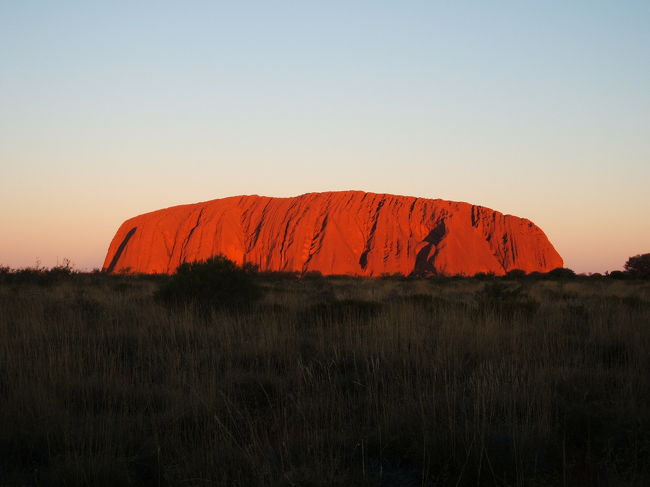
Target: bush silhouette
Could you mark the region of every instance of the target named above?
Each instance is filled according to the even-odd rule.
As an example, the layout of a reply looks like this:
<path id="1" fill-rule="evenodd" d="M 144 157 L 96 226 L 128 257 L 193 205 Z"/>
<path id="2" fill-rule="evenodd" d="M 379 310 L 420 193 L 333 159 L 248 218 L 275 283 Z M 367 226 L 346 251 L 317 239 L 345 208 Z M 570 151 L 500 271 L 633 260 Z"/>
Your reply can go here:
<path id="1" fill-rule="evenodd" d="M 513 269 L 509 271 L 508 271 L 505 276 L 507 278 L 512 278 L 516 279 L 523 278 L 527 275 L 525 271 L 520 269 Z"/>
<path id="2" fill-rule="evenodd" d="M 252 304 L 260 298 L 261 294 L 260 288 L 255 280 L 256 267 L 250 264 L 240 267 L 222 255 L 218 255 L 207 260 L 188 263 L 184 263 L 178 267 L 175 274 L 157 290 L 155 297 L 168 306 L 173 307 L 191 304 L 197 305 L 203 310 L 246 307 Z"/>
<path id="3" fill-rule="evenodd" d="M 4 266 L 0 266 L 0 282 L 19 284 L 30 284 L 42 286 L 48 286 L 65 280 L 69 280 L 76 274 L 78 274 L 70 260 L 66 258 L 63 263 L 51 268 L 43 267 L 38 263 L 33 267 L 29 267 L 14 269 Z"/>
<path id="4" fill-rule="evenodd" d="M 494 278 L 495 276 L 494 272 L 479 272 L 473 275 L 473 277 L 478 280 L 490 280 Z"/>
<path id="5" fill-rule="evenodd" d="M 630 257 L 627 261 L 624 266 L 625 270 L 630 274 L 636 277 L 645 278 L 650 278 L 650 253 L 646 253 Z"/>
<path id="6" fill-rule="evenodd" d="M 576 276 L 575 272 L 572 269 L 559 267 L 548 272 L 547 275 L 548 277 L 558 279 L 563 279 L 572 278 Z"/>
<path id="7" fill-rule="evenodd" d="M 609 273 L 607 276 L 612 279 L 621 280 L 627 280 L 631 279 L 631 277 L 630 273 L 616 270 Z"/>

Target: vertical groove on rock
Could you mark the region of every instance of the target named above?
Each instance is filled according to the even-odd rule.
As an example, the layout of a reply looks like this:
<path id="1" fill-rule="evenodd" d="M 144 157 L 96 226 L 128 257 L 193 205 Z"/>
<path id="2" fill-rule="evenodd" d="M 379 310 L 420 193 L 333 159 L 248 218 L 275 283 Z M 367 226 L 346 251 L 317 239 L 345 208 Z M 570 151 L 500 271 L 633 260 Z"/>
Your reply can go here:
<path id="1" fill-rule="evenodd" d="M 365 270 L 367 266 L 368 262 L 368 255 L 373 248 L 374 240 L 377 227 L 381 210 L 385 202 L 385 199 L 381 199 L 377 206 L 373 216 L 371 220 L 371 226 L 366 243 L 364 250 L 359 259 L 359 264 L 361 268 Z M 366 195 L 364 195 L 365 200 Z"/>
<path id="2" fill-rule="evenodd" d="M 321 223 L 320 229 L 315 233 L 314 233 L 310 244 L 308 256 L 303 266 L 303 272 L 307 271 L 309 264 L 314 256 L 316 255 L 320 248 L 320 244 L 322 244 L 322 240 L 328 221 L 328 217 L 326 213 Z"/>
<path id="3" fill-rule="evenodd" d="M 107 272 L 110 273 L 114 272 L 116 266 L 122 254 L 125 249 L 127 244 L 132 237 L 135 233 L 138 227 L 132 227 L 129 231 L 125 236 L 119 246 L 117 250 L 111 260 L 110 263 L 106 269 Z"/>
<path id="4" fill-rule="evenodd" d="M 252 233 L 249 237 L 246 252 L 247 253 L 251 252 L 256 246 L 264 223 L 267 210 L 272 201 L 273 200 L 269 199 L 262 210 L 259 220 Z"/>
<path id="5" fill-rule="evenodd" d="M 181 250 L 180 259 L 180 263 L 186 262 L 186 250 L 195 230 L 199 227 L 203 213 L 204 213 L 205 207 L 200 209 L 200 210 L 195 223 L 189 232 L 182 246 Z"/>

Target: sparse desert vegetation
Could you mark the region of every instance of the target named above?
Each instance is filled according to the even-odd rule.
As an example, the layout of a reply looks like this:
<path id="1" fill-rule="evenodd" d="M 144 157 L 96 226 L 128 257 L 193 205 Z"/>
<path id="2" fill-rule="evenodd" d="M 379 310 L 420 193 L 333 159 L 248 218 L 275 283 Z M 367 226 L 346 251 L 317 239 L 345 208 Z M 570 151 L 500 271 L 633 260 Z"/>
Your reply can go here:
<path id="1" fill-rule="evenodd" d="M 544 279 L 513 275 L 505 278 L 363 279 L 341 277 L 262 275 L 254 277 L 263 291 L 261 299 L 226 308 L 190 303 L 168 307 L 153 295 L 170 277 L 82 274 L 63 268 L 49 278 L 47 272 L 0 271 L 0 485 L 141 485 L 314 486 L 639 485 L 650 484 L 650 280 L 572 277 L 566 273 Z"/>

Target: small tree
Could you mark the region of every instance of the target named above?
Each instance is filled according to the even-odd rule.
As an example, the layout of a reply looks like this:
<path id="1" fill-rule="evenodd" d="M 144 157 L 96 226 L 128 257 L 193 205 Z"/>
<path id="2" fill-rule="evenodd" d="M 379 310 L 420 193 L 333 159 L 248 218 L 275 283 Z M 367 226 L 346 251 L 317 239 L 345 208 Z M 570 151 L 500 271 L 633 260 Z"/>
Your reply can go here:
<path id="1" fill-rule="evenodd" d="M 184 263 L 177 268 L 176 273 L 156 292 L 156 297 L 168 306 L 178 306 L 192 303 L 196 304 L 204 311 L 217 308 L 234 308 L 247 306 L 255 302 L 261 295 L 261 291 L 253 275 L 256 271 L 256 267 L 247 263 L 241 268 L 221 254 L 203 261 Z"/>
<path id="2" fill-rule="evenodd" d="M 644 278 L 650 278 L 650 253 L 646 253 L 630 257 L 627 261 L 624 266 L 625 271 L 637 277 Z"/>

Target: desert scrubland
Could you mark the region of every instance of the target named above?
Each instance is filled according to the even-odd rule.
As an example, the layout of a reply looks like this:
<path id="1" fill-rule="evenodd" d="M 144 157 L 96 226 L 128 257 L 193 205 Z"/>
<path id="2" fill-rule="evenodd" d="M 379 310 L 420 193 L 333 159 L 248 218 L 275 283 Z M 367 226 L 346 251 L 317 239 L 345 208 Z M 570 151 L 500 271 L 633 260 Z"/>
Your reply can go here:
<path id="1" fill-rule="evenodd" d="M 232 486 L 475 485 L 649 485 L 650 473 L 650 281 L 603 278 L 515 279 L 504 278 L 374 279 L 336 277 L 263 275 L 256 277 L 264 292 L 259 302 L 226 310 L 189 305 L 167 308 L 153 294 L 168 277 L 63 273 L 50 279 L 6 278 L 0 282 L 0 485 L 224 485 Z"/>

